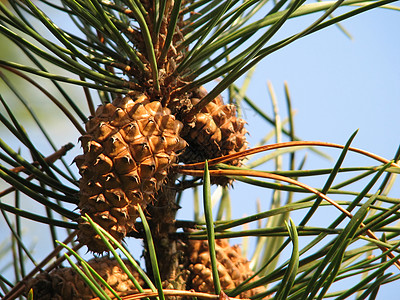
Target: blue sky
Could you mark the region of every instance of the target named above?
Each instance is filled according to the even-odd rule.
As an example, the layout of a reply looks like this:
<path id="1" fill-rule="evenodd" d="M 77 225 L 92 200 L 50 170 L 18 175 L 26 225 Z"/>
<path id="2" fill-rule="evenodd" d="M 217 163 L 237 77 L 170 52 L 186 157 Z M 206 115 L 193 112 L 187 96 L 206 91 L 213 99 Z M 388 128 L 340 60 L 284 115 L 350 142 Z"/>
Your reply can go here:
<path id="1" fill-rule="evenodd" d="M 400 36 L 397 31 L 400 26 L 399 12 L 378 9 L 345 21 L 341 24 L 353 35 L 353 40 L 349 40 L 338 28 L 334 26 L 308 36 L 269 56 L 259 66 L 249 93 L 253 98 L 259 97 L 266 93 L 266 81 L 271 80 L 281 101 L 281 111 L 285 112 L 283 93 L 283 82 L 287 81 L 291 92 L 293 107 L 298 111 L 295 120 L 297 134 L 306 140 L 323 140 L 333 142 L 344 143 L 354 130 L 359 129 L 359 133 L 355 141 L 357 146 L 384 156 L 390 156 L 396 150 L 400 139 L 394 128 L 399 128 L 400 120 L 398 116 L 400 109 Z M 270 103 L 266 100 L 264 107 L 270 109 Z M 257 103 L 263 102 L 262 98 Z"/>

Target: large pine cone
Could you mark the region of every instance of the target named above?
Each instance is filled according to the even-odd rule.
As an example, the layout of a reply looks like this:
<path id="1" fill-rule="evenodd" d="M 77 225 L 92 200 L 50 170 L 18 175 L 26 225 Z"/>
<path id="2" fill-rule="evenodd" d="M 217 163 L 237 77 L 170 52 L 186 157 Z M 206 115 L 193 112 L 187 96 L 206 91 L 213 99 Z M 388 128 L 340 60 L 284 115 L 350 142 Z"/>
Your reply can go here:
<path id="1" fill-rule="evenodd" d="M 105 229 L 120 242 L 128 232 L 134 230 L 135 221 L 139 215 L 137 209 L 138 204 L 144 209 L 153 199 L 155 192 L 159 190 L 167 175 L 167 169 L 177 160 L 177 153 L 185 147 L 186 143 L 179 135 L 182 128 L 182 123 L 176 120 L 168 108 L 163 108 L 160 102 L 156 101 L 152 102 L 143 94 L 132 94 L 128 97 L 114 99 L 113 103 L 100 106 L 93 117 L 86 123 L 87 134 L 80 138 L 84 154 L 76 157 L 75 161 L 82 177 L 80 181 L 80 201 L 79 206 L 82 215 L 87 214 L 97 223 Z M 78 237 L 79 241 L 88 246 L 89 250 L 100 253 L 107 250 L 100 238 L 92 229 L 88 223 L 81 222 Z"/>
<path id="2" fill-rule="evenodd" d="M 80 275 L 72 268 L 61 268 L 53 270 L 49 273 L 41 273 L 29 282 L 27 292 L 32 288 L 33 292 L 34 300 L 88 300 L 96 297 L 91 290 L 86 284 Z M 88 262 L 93 269 L 121 296 L 137 291 L 137 289 L 115 259 L 105 257 L 93 259 Z M 127 260 L 123 260 L 126 266 L 141 286 L 144 286 L 144 282 L 130 263 Z M 108 289 L 104 289 L 108 295 L 112 297 L 113 295 Z"/>

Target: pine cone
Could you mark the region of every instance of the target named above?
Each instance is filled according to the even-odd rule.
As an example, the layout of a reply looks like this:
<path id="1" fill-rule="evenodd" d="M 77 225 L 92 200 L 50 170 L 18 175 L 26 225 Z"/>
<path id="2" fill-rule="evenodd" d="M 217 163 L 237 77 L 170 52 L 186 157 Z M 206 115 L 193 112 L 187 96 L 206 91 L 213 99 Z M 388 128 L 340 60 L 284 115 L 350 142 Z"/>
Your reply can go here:
<path id="1" fill-rule="evenodd" d="M 202 161 L 240 152 L 246 150 L 248 144 L 245 136 L 247 131 L 244 127 L 246 122 L 242 119 L 236 116 L 236 107 L 231 104 L 224 104 L 221 96 L 218 96 L 209 103 L 198 113 L 194 117 L 192 122 L 185 122 L 185 127 L 181 133 L 183 138 L 187 141 L 188 145 L 179 159 L 185 163 L 193 163 Z M 193 95 L 190 99 L 190 103 L 183 106 L 187 107 L 192 107 L 198 103 L 207 93 L 204 88 L 200 87 Z M 221 185 L 226 185 L 232 181 L 222 177 L 212 178 L 212 182 Z M 234 159 L 225 163 L 240 167 L 242 159 Z"/>
<path id="2" fill-rule="evenodd" d="M 27 292 L 31 289 L 33 289 L 34 300 L 88 300 L 94 298 L 95 294 L 91 290 L 86 284 L 80 275 L 72 268 L 61 268 L 53 270 L 49 273 L 41 273 L 29 282 Z M 93 269 L 121 296 L 128 294 L 137 290 L 127 275 L 115 259 L 111 259 L 106 257 L 92 259 L 88 262 Z M 125 265 L 137 280 L 141 286 L 144 286 L 144 282 L 130 263 L 126 260 L 124 260 Z M 107 288 L 105 290 L 108 296 L 114 296 Z"/>
<path id="3" fill-rule="evenodd" d="M 99 107 L 95 115 L 86 124 L 87 134 L 80 138 L 84 154 L 76 157 L 75 161 L 82 177 L 80 181 L 80 201 L 79 206 L 82 215 L 87 214 L 97 223 L 105 229 L 120 242 L 128 232 L 134 230 L 135 221 L 139 215 L 137 208 L 139 204 L 143 209 L 153 200 L 153 196 L 160 188 L 167 175 L 167 170 L 177 159 L 177 153 L 185 147 L 186 143 L 179 135 L 183 124 L 176 120 L 168 108 L 163 108 L 158 101 L 151 102 L 144 94 L 133 93 L 123 98 L 117 98 L 111 103 Z M 88 246 L 89 250 L 100 253 L 107 250 L 100 238 L 92 229 L 88 223 L 81 222 L 78 234 L 79 241 Z"/>
<path id="4" fill-rule="evenodd" d="M 184 131 L 184 139 L 188 142 L 188 146 L 181 158 L 185 163 L 190 163 L 202 161 L 226 155 L 233 154 L 247 149 L 247 142 L 245 136 L 248 131 L 244 128 L 245 122 L 242 118 L 237 118 L 235 105 L 229 104 L 224 104 L 220 95 L 205 106 L 195 117 L 195 122 L 188 131 Z M 192 106 L 196 105 L 207 93 L 204 88 L 200 88 L 191 99 Z M 232 165 L 240 165 L 240 160 L 236 159 L 229 162 Z"/>
<path id="5" fill-rule="evenodd" d="M 222 290 L 227 290 L 235 288 L 241 283 L 254 274 L 252 270 L 249 267 L 249 263 L 246 258 L 242 256 L 239 246 L 231 246 L 227 240 L 216 240 L 216 246 L 215 244 L 218 271 Z M 189 269 L 191 272 L 191 283 L 189 284 L 195 291 L 213 293 L 214 291 L 214 286 L 209 253 L 208 242 L 206 241 L 190 241 L 189 246 L 190 264 Z M 248 298 L 265 291 L 265 287 L 261 286 L 244 292 L 239 295 L 240 298 Z M 256 278 L 250 281 L 253 281 L 258 278 Z"/>

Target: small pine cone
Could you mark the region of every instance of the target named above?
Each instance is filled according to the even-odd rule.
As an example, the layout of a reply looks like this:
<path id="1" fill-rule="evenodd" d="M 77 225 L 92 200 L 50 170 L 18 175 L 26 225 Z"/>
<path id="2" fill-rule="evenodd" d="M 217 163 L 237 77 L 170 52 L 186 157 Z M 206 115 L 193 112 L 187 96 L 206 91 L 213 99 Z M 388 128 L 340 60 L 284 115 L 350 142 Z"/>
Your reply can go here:
<path id="1" fill-rule="evenodd" d="M 216 249 L 217 266 L 222 290 L 232 289 L 236 287 L 255 273 L 249 268 L 249 263 L 247 259 L 241 255 L 240 246 L 231 246 L 227 240 L 216 240 L 215 251 Z M 206 241 L 190 241 L 189 246 L 190 265 L 189 269 L 191 272 L 191 288 L 197 291 L 201 292 L 214 293 L 214 286 L 209 253 L 208 242 Z M 247 298 L 256 295 L 265 291 L 265 287 L 261 286 L 241 293 L 238 297 L 243 298 Z M 250 281 L 254 281 L 256 278 Z"/>
<path id="2" fill-rule="evenodd" d="M 244 127 L 246 122 L 242 119 L 236 116 L 236 107 L 231 104 L 224 104 L 220 95 L 205 106 L 195 117 L 194 121 L 189 128 L 184 130 L 182 134 L 184 139 L 188 142 L 188 147 L 179 159 L 185 163 L 191 163 L 198 162 L 226 155 L 233 154 L 246 150 L 247 146 L 246 135 L 247 131 Z M 191 106 L 196 105 L 207 93 L 204 88 L 200 88 L 196 94 L 195 92 L 191 100 Z M 230 181 L 225 178 L 220 178 L 220 180 L 214 178 L 213 182 L 218 184 L 225 185 Z M 235 159 L 226 163 L 236 166 L 240 165 L 242 159 Z"/>
<path id="3" fill-rule="evenodd" d="M 33 300 L 88 300 L 94 298 L 95 294 L 91 290 L 86 284 L 80 275 L 72 268 L 60 268 L 54 270 L 49 273 L 41 273 L 29 282 L 27 292 L 32 288 L 33 292 Z M 88 262 L 93 269 L 121 296 L 138 290 L 131 281 L 115 259 L 111 259 L 106 257 L 92 259 Z M 144 282 L 140 277 L 138 273 L 128 261 L 124 260 L 126 266 L 141 286 L 144 286 Z M 109 296 L 114 296 L 110 291 L 102 286 Z"/>
<path id="4" fill-rule="evenodd" d="M 131 94 L 123 98 L 116 98 L 113 102 L 100 106 L 93 117 L 86 124 L 86 134 L 80 138 L 85 153 L 74 158 L 81 174 L 80 185 L 80 201 L 79 206 L 82 215 L 87 214 L 120 242 L 128 232 L 134 230 L 135 221 L 139 215 L 137 208 L 139 204 L 143 209 L 153 200 L 153 196 L 160 188 L 167 175 L 168 168 L 176 161 L 178 152 L 186 146 L 186 142 L 179 136 L 183 124 L 176 120 L 168 108 L 163 108 L 160 102 L 156 101 L 151 102 L 144 94 Z M 81 222 L 78 234 L 78 239 L 81 243 L 86 244 L 91 251 L 100 253 L 108 250 L 88 223 Z"/>

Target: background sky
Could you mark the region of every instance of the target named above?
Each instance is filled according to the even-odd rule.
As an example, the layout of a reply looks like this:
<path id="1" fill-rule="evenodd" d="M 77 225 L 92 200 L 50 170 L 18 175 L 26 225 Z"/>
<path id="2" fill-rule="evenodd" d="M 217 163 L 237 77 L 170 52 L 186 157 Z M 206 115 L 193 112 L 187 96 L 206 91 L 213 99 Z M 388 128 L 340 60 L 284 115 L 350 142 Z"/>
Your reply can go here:
<path id="1" fill-rule="evenodd" d="M 391 156 L 399 145 L 400 138 L 396 131 L 400 124 L 399 112 L 400 108 L 400 36 L 397 31 L 400 27 L 400 18 L 398 12 L 379 9 L 342 22 L 343 26 L 352 34 L 354 40 L 350 40 L 339 30 L 333 26 L 304 38 L 269 56 L 258 67 L 249 92 L 253 99 L 257 98 L 257 104 L 262 105 L 264 97 L 264 108 L 271 110 L 271 106 L 266 95 L 266 81 L 270 79 L 281 102 L 280 112 L 285 113 L 283 90 L 283 82 L 287 81 L 292 96 L 293 106 L 297 111 L 295 122 L 297 134 L 307 140 L 323 140 L 332 142 L 343 143 L 355 129 L 360 129 L 354 145 L 384 156 Z M 251 129 L 252 121 L 250 117 L 249 124 Z"/>
<path id="2" fill-rule="evenodd" d="M 283 83 L 287 82 L 290 90 L 293 108 L 296 112 L 295 119 L 295 132 L 302 140 L 316 140 L 344 144 L 355 130 L 360 129 L 352 145 L 367 150 L 389 159 L 393 156 L 400 144 L 400 55 L 400 12 L 377 9 L 341 23 L 353 36 L 352 40 L 348 39 L 338 28 L 333 26 L 299 40 L 269 56 L 257 67 L 248 90 L 248 96 L 272 116 L 272 108 L 267 88 L 267 81 L 271 82 L 276 92 L 282 120 L 287 116 L 283 90 Z M 254 201 L 248 204 L 248 199 L 261 198 L 261 204 L 264 209 L 268 209 L 270 197 L 258 194 L 259 189 L 250 189 L 240 184 L 235 184 L 235 189 L 232 195 L 233 217 L 242 217 L 244 204 L 253 206 Z M 264 134 L 272 129 L 270 125 L 261 120 L 245 105 L 243 118 L 248 122 L 249 138 L 250 146 L 254 146 Z M 77 134 L 59 124 L 56 118 L 49 116 L 49 120 L 53 125 L 47 129 L 56 137 L 59 146 L 72 141 L 77 144 Z M 315 168 L 332 167 L 334 162 L 321 159 L 315 155 L 310 155 L 307 160 L 306 168 L 310 169 Z M 377 299 L 396 299 L 398 295 L 398 282 L 383 287 Z M 292 21 L 283 27 L 281 38 L 301 24 L 308 25 L 316 16 L 312 16 Z M 349 166 L 371 165 L 376 162 L 362 158 L 358 155 L 350 155 L 346 163 Z M 183 217 L 190 218 L 193 213 L 189 205 L 179 214 Z M 71 161 L 80 151 L 78 146 L 69 153 L 67 160 Z M 396 197 L 400 196 L 400 187 L 398 181 L 393 190 Z M 339 151 L 327 151 L 335 160 Z M 2 137 L 7 140 L 8 134 L 0 129 Z M 38 237 L 36 229 L 26 229 Z M 5 225 L 0 222 L 0 237 L 2 232 Z M 190 201 L 189 193 L 183 201 Z M 318 187 L 318 182 L 313 181 L 313 186 Z M 45 103 L 46 99 L 39 99 L 40 103 Z M 4 113 L 3 107 L 0 112 Z"/>

